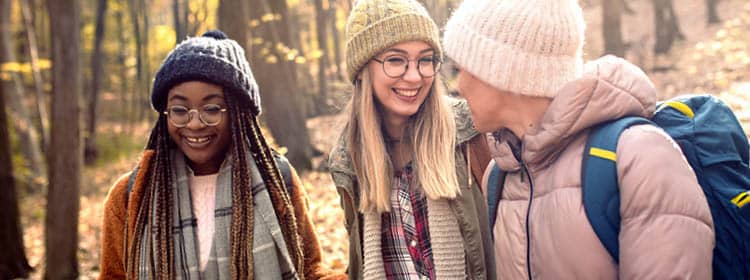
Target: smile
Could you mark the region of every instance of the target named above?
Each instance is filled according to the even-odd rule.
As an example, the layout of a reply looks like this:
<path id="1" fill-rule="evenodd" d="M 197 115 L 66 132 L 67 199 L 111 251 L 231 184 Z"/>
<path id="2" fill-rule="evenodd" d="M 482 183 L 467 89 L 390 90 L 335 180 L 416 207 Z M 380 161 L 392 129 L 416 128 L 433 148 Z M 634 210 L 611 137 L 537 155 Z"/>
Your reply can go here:
<path id="1" fill-rule="evenodd" d="M 208 141 L 209 139 L 210 141 L 210 137 L 200 137 L 196 138 L 192 137 L 185 137 L 185 138 L 188 142 L 195 143 L 203 143 Z"/>
<path id="2" fill-rule="evenodd" d="M 182 138 L 183 143 L 187 145 L 189 147 L 195 149 L 202 149 L 207 147 L 213 142 L 214 136 L 192 137 L 187 136 L 183 136 Z"/>
<path id="3" fill-rule="evenodd" d="M 421 88 L 411 89 L 395 89 L 394 87 L 393 92 L 394 92 L 398 95 L 406 97 L 412 97 L 416 96 Z"/>

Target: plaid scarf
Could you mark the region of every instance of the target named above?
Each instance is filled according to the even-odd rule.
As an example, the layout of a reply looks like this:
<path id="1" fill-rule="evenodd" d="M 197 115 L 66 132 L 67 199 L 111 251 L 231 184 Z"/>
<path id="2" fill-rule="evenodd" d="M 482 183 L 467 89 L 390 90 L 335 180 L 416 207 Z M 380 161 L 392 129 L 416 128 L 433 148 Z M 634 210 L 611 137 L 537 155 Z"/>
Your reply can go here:
<path id="1" fill-rule="evenodd" d="M 173 216 L 174 264 L 176 279 L 231 279 L 230 258 L 231 258 L 230 237 L 232 210 L 232 184 L 231 163 L 228 159 L 221 165 L 217 179 L 215 211 L 214 209 L 215 228 L 209 260 L 204 271 L 199 271 L 199 241 L 196 233 L 197 221 L 193 214 L 189 186 L 189 176 L 193 172 L 188 168 L 182 153 L 176 150 L 171 153 L 172 173 L 175 177 L 173 181 L 174 205 Z M 297 275 L 294 269 L 269 195 L 254 160 L 249 154 L 247 160 L 250 168 L 254 206 L 253 245 L 253 255 L 254 279 L 296 279 Z M 153 233 L 150 238 L 144 236 L 140 245 L 138 279 L 149 279 L 152 272 L 149 263 L 150 255 L 155 256 L 157 251 L 148 252 L 149 242 L 155 242 L 155 236 Z M 153 225 L 148 224 L 142 234 L 154 232 Z M 153 219 L 156 211 L 152 210 Z M 229 160 L 231 155 L 226 155 Z M 152 209 L 157 208 L 152 204 Z"/>
<path id="2" fill-rule="evenodd" d="M 382 244 L 384 267 L 387 279 L 435 279 L 434 269 L 428 227 L 426 197 L 414 185 L 414 178 L 411 165 L 407 165 L 395 178 L 396 189 L 392 191 L 391 200 L 392 210 L 388 213 L 381 214 L 382 220 Z"/>

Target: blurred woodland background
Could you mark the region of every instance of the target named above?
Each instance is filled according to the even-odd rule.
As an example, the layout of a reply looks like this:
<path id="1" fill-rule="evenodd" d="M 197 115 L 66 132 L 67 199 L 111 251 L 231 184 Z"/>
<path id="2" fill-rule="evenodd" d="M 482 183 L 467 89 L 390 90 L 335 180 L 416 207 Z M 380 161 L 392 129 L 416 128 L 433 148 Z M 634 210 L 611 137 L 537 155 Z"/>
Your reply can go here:
<path id="1" fill-rule="evenodd" d="M 116 178 L 133 168 L 157 114 L 151 109 L 148 99 L 152 78 L 166 54 L 186 36 L 197 36 L 210 29 L 220 28 L 244 47 L 261 90 L 265 132 L 301 172 L 328 265 L 339 270 L 346 267 L 347 238 L 337 194 L 327 172 L 325 158 L 341 128 L 340 112 L 352 91 L 344 76 L 344 27 L 352 0 L 0 0 L 0 109 L 0 191 L 0 279 L 94 279 L 98 274 L 102 204 L 109 188 Z M 585 56 L 589 60 L 608 53 L 622 56 L 643 68 L 655 83 L 662 99 L 681 94 L 708 92 L 728 102 L 750 133 L 750 2 L 746 0 L 581 0 L 587 21 Z M 422 0 L 439 26 L 443 25 L 460 0 Z M 452 90 L 455 82 L 450 61 L 441 69 Z"/>

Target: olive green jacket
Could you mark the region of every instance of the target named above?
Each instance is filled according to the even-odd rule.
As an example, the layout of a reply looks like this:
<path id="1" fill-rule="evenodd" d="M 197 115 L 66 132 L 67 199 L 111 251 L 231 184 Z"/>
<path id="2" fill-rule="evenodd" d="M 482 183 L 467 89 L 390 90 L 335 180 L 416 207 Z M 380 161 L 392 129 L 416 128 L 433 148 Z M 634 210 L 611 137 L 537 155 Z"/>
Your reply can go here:
<path id="1" fill-rule="evenodd" d="M 466 260 L 466 270 L 469 279 L 496 279 L 495 263 L 489 226 L 487 206 L 478 184 L 489 158 L 484 139 L 473 127 L 468 107 L 465 101 L 450 98 L 454 114 L 457 128 L 456 169 L 460 186 L 461 194 L 458 198 L 449 201 L 450 206 L 457 219 L 464 244 Z M 329 167 L 345 213 L 345 225 L 349 235 L 349 265 L 348 269 L 349 279 L 363 279 L 363 245 L 362 241 L 363 225 L 363 216 L 359 210 L 359 188 L 356 176 L 346 144 L 346 128 L 331 152 L 329 159 Z M 469 174 L 469 168 L 465 151 L 471 151 L 469 158 L 473 175 Z"/>

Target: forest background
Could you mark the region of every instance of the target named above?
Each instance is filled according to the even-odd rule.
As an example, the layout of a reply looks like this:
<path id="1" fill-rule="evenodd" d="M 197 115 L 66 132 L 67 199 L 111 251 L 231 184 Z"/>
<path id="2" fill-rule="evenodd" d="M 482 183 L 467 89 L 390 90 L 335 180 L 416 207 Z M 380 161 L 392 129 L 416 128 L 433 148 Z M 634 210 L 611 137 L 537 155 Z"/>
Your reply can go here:
<path id="1" fill-rule="evenodd" d="M 113 181 L 134 167 L 156 116 L 148 101 L 152 77 L 167 53 L 186 36 L 197 36 L 210 29 L 220 28 L 244 47 L 262 92 L 264 131 L 301 172 L 327 265 L 338 270 L 346 268 L 347 238 L 338 196 L 327 172 L 326 157 L 341 128 L 342 110 L 352 91 L 344 76 L 344 28 L 352 0 L 0 0 L 0 109 L 0 175 L 0 279 L 94 279 L 99 273 L 100 239 L 103 200 Z M 732 107 L 745 129 L 750 134 L 750 3 L 746 0 L 581 0 L 587 22 L 585 59 L 593 59 L 606 54 L 619 54 L 644 69 L 657 87 L 660 99 L 691 93 L 709 93 L 719 97 Z M 460 0 L 425 0 L 421 1 L 441 27 Z M 450 88 L 455 90 L 455 76 L 449 60 L 441 67 Z"/>

